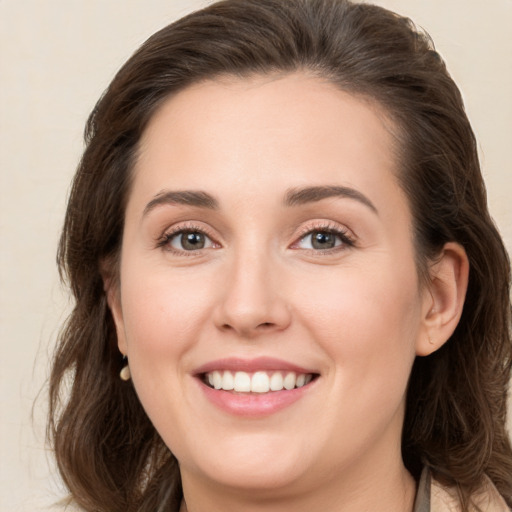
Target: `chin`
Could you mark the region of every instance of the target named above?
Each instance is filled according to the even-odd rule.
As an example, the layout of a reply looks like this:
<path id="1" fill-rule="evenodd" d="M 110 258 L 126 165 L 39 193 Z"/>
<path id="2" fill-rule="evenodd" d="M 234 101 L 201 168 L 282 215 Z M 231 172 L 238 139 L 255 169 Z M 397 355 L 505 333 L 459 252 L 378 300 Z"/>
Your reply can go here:
<path id="1" fill-rule="evenodd" d="M 215 484 L 241 491 L 267 491 L 271 492 L 293 487 L 295 483 L 303 479 L 305 468 L 309 466 L 304 462 L 303 450 L 299 450 L 295 454 L 292 446 L 288 450 L 285 444 L 277 439 L 262 439 L 260 435 L 257 440 L 244 437 L 230 443 L 219 443 L 216 450 L 202 450 L 201 457 L 195 457 L 194 472 L 198 472 Z M 186 472 L 186 463 L 181 465 Z"/>
<path id="2" fill-rule="evenodd" d="M 263 466 L 251 464 L 243 468 L 230 466 L 220 465 L 214 472 L 210 472 L 209 477 L 216 485 L 221 485 L 242 492 L 248 492 L 252 493 L 257 492 L 259 496 L 273 495 L 280 491 L 283 492 L 287 489 L 294 487 L 303 475 L 300 467 L 287 468 L 280 464 L 275 460 Z"/>

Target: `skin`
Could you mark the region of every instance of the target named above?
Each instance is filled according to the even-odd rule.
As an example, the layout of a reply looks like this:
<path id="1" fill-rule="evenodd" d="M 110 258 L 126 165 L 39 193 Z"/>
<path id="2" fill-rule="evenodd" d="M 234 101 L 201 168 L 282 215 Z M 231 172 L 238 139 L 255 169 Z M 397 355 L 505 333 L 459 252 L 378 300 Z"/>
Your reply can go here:
<path id="1" fill-rule="evenodd" d="M 180 463 L 185 500 L 181 508 L 190 512 L 243 510 L 412 511 L 416 485 L 402 463 L 400 447 L 406 387 L 414 357 L 431 353 L 448 339 L 460 316 L 467 278 L 467 262 L 463 249 L 448 243 L 431 271 L 429 287 L 420 286 L 414 255 L 411 215 L 408 202 L 396 179 L 397 165 L 390 122 L 378 106 L 348 94 L 319 79 L 302 74 L 244 79 L 229 78 L 195 84 L 167 100 L 155 115 L 142 138 L 131 194 L 127 205 L 120 271 L 120 287 L 106 286 L 116 325 L 120 351 L 128 357 L 134 386 L 149 417 Z M 210 402 L 201 390 L 193 370 L 210 361 L 228 357 L 252 358 L 261 356 L 275 357 L 315 371 L 320 375 L 297 402 L 269 416 L 249 418 L 226 413 Z M 290 189 L 315 186 L 349 187 L 366 198 L 332 197 L 291 206 L 282 203 Z M 219 203 L 216 209 L 167 202 L 153 203 L 165 191 L 205 191 Z M 339 230 L 351 239 L 325 252 L 312 247 L 309 232 Z M 165 241 L 165 234 L 182 228 L 207 234 L 205 249 L 184 251 L 178 235 Z"/>

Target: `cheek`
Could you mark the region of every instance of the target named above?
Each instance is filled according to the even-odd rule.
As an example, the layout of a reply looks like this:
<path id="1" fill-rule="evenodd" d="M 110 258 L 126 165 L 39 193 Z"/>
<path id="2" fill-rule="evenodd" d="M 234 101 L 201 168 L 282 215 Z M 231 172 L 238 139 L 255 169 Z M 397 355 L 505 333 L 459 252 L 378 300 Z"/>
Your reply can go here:
<path id="1" fill-rule="evenodd" d="M 152 270 L 139 272 L 133 271 L 127 272 L 122 286 L 122 306 L 128 346 L 130 350 L 144 349 L 140 355 L 146 358 L 155 357 L 168 357 L 185 349 L 190 340 L 201 326 L 209 311 L 212 293 L 210 281 L 199 276 L 174 274 L 170 275 L 169 271 Z"/>
<path id="2" fill-rule="evenodd" d="M 183 407 L 186 396 L 187 370 L 191 369 L 190 354 L 194 346 L 201 337 L 209 313 L 213 289 L 207 287 L 201 275 L 194 278 L 174 272 L 171 276 L 167 270 L 144 267 L 135 265 L 127 266 L 123 277 L 121 296 L 128 354 L 133 383 L 144 409 L 159 432 L 165 434 L 165 439 L 176 453 L 181 453 L 183 433 L 188 431 L 187 415 L 183 412 L 191 408 Z"/>
<path id="3" fill-rule="evenodd" d="M 405 386 L 415 354 L 415 346 L 421 325 L 421 301 L 419 295 L 415 268 L 402 267 L 391 262 L 373 267 L 366 265 L 344 269 L 338 273 L 308 281 L 301 294 L 304 323 L 324 350 L 334 362 L 336 377 L 345 379 L 343 389 L 351 388 L 378 387 L 386 381 L 396 382 L 401 389 Z"/>
<path id="4" fill-rule="evenodd" d="M 403 407 L 408 380 L 415 356 L 415 342 L 420 324 L 420 304 L 414 271 L 409 278 L 394 271 L 381 272 L 385 267 L 381 266 L 379 271 L 373 272 L 367 267 L 363 269 L 352 268 L 337 279 L 325 279 L 321 292 L 319 286 L 323 282 L 317 279 L 303 294 L 303 321 L 311 334 L 333 363 L 325 377 L 332 392 L 325 397 L 324 407 L 331 420 L 321 427 L 327 430 L 325 436 L 336 440 L 331 449 L 343 454 L 347 448 L 345 440 L 351 439 L 356 454 L 389 428 L 400 429 L 403 419 Z"/>

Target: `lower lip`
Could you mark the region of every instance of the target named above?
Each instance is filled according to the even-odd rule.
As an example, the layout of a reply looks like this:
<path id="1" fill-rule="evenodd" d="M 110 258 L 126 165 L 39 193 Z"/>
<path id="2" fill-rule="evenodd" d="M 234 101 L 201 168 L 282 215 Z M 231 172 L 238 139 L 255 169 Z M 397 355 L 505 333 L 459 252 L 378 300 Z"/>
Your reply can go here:
<path id="1" fill-rule="evenodd" d="M 291 405 L 303 397 L 310 389 L 316 380 L 304 386 L 290 390 L 277 391 L 259 394 L 260 393 L 239 393 L 214 389 L 208 386 L 198 379 L 199 384 L 203 392 L 209 401 L 224 411 L 237 416 L 254 417 L 259 417 L 271 415 Z"/>

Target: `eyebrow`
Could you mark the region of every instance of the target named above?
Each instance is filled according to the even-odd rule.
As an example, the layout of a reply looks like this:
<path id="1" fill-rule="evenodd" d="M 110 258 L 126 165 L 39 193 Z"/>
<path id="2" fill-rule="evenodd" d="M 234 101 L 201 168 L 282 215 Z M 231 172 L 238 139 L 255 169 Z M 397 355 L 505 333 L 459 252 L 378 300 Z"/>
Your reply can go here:
<path id="1" fill-rule="evenodd" d="M 285 205 L 290 206 L 297 206 L 329 198 L 338 197 L 346 198 L 355 200 L 361 203 L 378 215 L 378 210 L 374 205 L 365 195 L 353 188 L 342 186 L 312 186 L 314 187 L 295 188 L 289 189 L 285 196 Z"/>
<path id="2" fill-rule="evenodd" d="M 362 193 L 352 188 L 343 186 L 310 186 L 312 187 L 296 188 L 289 189 L 285 195 L 284 202 L 285 206 L 292 207 L 323 200 L 328 198 L 339 197 L 356 200 L 371 209 L 374 213 L 378 214 L 378 211 L 371 201 Z M 219 209 L 219 203 L 213 196 L 204 191 L 185 190 L 181 191 L 163 191 L 156 195 L 146 206 L 142 215 L 146 215 L 158 206 L 167 205 L 182 205 L 193 206 L 213 210 Z"/>
<path id="3" fill-rule="evenodd" d="M 156 195 L 146 206 L 143 213 L 145 215 L 158 206 L 167 205 L 186 205 L 215 210 L 219 208 L 218 202 L 214 197 L 207 193 L 202 191 L 184 190 L 186 191 L 163 191 Z"/>

